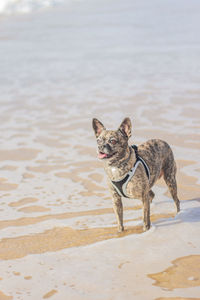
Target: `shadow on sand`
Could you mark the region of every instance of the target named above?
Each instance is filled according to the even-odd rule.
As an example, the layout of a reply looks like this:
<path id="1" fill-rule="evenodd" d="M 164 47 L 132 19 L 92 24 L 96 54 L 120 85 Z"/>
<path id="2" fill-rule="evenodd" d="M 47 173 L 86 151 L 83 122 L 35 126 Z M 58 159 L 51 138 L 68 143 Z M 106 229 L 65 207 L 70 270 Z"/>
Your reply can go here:
<path id="1" fill-rule="evenodd" d="M 200 206 L 199 201 L 200 203 L 200 198 L 193 198 L 195 199 L 187 200 L 182 200 L 181 203 L 181 209 L 179 213 L 173 218 L 163 219 L 161 219 L 155 222 L 155 225 L 158 227 L 169 226 L 180 223 L 191 223 L 196 222 L 196 223 L 200 222 Z M 191 204 L 192 202 L 192 206 Z M 195 204 L 196 202 L 196 206 Z"/>

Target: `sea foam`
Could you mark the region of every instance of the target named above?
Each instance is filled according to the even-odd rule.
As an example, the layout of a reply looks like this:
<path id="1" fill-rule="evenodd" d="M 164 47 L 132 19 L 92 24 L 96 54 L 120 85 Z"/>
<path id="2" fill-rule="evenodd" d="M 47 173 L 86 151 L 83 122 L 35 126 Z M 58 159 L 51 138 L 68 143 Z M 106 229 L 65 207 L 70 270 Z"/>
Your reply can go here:
<path id="1" fill-rule="evenodd" d="M 0 14 L 5 14 L 7 15 L 19 13 L 29 13 L 33 11 L 37 11 L 41 9 L 54 6 L 59 4 L 64 1 L 60 0 L 1 0 L 0 3 Z"/>

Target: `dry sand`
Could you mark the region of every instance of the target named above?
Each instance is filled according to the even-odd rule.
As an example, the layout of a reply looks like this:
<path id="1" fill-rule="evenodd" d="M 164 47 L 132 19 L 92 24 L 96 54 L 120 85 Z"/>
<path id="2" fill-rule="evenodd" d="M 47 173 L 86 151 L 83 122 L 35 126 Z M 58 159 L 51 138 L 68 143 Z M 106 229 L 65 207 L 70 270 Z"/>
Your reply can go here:
<path id="1" fill-rule="evenodd" d="M 0 104 L 1 135 L 0 164 L 0 299 L 37 300 L 41 299 L 72 300 L 187 300 L 200 299 L 200 241 L 199 237 L 200 219 L 200 98 L 199 77 L 200 64 L 198 59 L 200 43 L 198 28 L 200 22 L 196 12 L 199 5 L 197 1 L 153 1 L 112 1 L 87 1 L 77 2 L 45 11 L 24 16 L 13 16 L 1 18 L 0 45 L 0 57 L 7 57 L 2 64 Z M 162 138 L 171 144 L 177 163 L 178 194 L 181 200 L 181 212 L 175 216 L 175 207 L 164 183 L 161 179 L 154 189 L 156 196 L 151 206 L 152 228 L 147 233 L 142 233 L 142 206 L 138 200 L 124 199 L 124 211 L 125 233 L 118 234 L 110 197 L 101 163 L 96 159 L 96 145 L 91 126 L 91 118 L 98 117 L 109 128 L 116 128 L 125 116 L 130 116 L 133 122 L 133 133 L 130 143 L 139 144 L 151 138 Z"/>

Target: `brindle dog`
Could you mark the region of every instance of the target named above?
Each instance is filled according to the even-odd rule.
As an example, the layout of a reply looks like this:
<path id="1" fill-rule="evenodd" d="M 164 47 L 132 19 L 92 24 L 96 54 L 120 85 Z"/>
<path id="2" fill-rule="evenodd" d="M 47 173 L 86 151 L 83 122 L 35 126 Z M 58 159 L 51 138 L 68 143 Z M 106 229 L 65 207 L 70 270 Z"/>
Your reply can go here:
<path id="1" fill-rule="evenodd" d="M 177 212 L 180 212 L 180 203 L 177 194 L 176 171 L 176 165 L 172 151 L 169 145 L 164 141 L 157 139 L 152 139 L 138 146 L 138 154 L 146 163 L 150 172 L 150 177 L 148 177 L 143 164 L 138 165 L 134 175 L 128 183 L 126 187 L 126 193 L 127 197 L 141 199 L 143 203 L 143 224 L 144 232 L 150 228 L 150 204 L 155 195 L 151 188 L 160 177 L 163 176 L 171 194 L 176 206 Z M 97 139 L 98 149 L 98 156 L 104 163 L 104 168 L 109 180 L 108 181 L 109 187 L 112 197 L 114 210 L 117 220 L 119 233 L 124 230 L 123 221 L 123 207 L 120 194 L 113 185 L 111 181 L 118 181 L 126 176 L 126 175 L 133 167 L 136 161 L 136 152 L 128 144 L 128 140 L 131 135 L 131 122 L 129 118 L 125 118 L 118 129 L 115 131 L 106 129 L 102 123 L 98 119 L 93 119 L 93 128 Z"/>

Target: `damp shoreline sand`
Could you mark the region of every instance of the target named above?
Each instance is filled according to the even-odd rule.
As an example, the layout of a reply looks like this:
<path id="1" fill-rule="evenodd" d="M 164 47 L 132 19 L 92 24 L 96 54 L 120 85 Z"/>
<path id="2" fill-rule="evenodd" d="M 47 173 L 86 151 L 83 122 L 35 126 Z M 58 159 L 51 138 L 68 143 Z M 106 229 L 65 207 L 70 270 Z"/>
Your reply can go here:
<path id="1" fill-rule="evenodd" d="M 176 1 L 153 2 L 124 0 L 111 1 L 87 0 L 82 2 L 73 2 L 40 12 L 1 18 L 0 45 L 0 57 L 8 58 L 1 64 L 0 85 L 1 91 L 0 100 L 1 140 L 0 159 L 0 300 L 10 299 L 33 300 L 37 299 L 74 300 L 134 300 L 187 300 L 200 299 L 200 243 L 199 238 L 200 206 L 200 122 L 199 85 L 200 71 L 199 55 L 200 41 L 198 30 L 200 22 L 196 12 L 199 7 L 198 1 L 184 2 Z M 133 131 L 130 144 L 140 144 L 151 138 L 159 138 L 167 141 L 172 147 L 177 165 L 178 194 L 181 201 L 181 212 L 176 216 L 174 204 L 164 182 L 160 180 L 153 189 L 156 195 L 151 207 L 152 228 L 147 232 L 142 233 L 142 203 L 135 199 L 124 199 L 124 214 L 125 232 L 118 235 L 116 222 L 102 164 L 96 157 L 96 143 L 91 124 L 92 117 L 97 117 L 110 129 L 116 129 L 127 115 L 133 121 Z"/>

